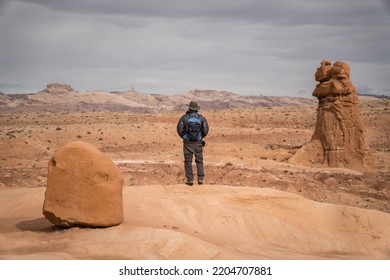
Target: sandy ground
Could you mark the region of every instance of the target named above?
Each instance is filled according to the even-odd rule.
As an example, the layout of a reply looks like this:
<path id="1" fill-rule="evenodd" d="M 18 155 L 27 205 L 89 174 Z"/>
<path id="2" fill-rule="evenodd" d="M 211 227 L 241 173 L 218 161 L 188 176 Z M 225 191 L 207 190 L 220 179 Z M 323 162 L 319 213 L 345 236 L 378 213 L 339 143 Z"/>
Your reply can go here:
<path id="1" fill-rule="evenodd" d="M 375 161 L 375 170 L 365 172 L 336 168 L 321 168 L 291 164 L 288 160 L 299 147 L 309 142 L 315 126 L 316 107 L 311 105 L 203 111 L 211 126 L 205 150 L 205 186 L 188 188 L 185 184 L 182 150 L 182 145 L 174 129 L 182 112 L 143 114 L 124 112 L 0 113 L 0 259 L 7 259 L 390 259 L 390 142 L 390 100 L 366 99 L 361 102 L 360 109 L 366 137 Z M 102 229 L 77 228 L 61 229 L 54 227 L 42 214 L 48 162 L 55 151 L 72 140 L 82 140 L 95 145 L 117 164 L 126 180 L 124 188 L 125 222 L 119 226 Z"/>
<path id="2" fill-rule="evenodd" d="M 390 259 L 390 215 L 379 211 L 315 202 L 296 195 L 274 189 L 246 187 L 240 188 L 220 185 L 196 187 L 188 187 L 184 185 L 158 186 L 124 187 L 125 222 L 119 226 L 108 228 L 80 228 L 62 229 L 54 227 L 43 216 L 41 211 L 45 188 L 0 190 L 0 259 L 7 259 Z"/>

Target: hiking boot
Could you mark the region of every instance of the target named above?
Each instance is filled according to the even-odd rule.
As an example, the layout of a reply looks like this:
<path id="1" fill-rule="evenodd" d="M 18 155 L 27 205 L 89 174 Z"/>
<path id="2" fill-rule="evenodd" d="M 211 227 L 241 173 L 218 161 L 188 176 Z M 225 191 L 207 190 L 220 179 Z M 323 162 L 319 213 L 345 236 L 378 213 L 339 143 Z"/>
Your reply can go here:
<path id="1" fill-rule="evenodd" d="M 199 185 L 203 185 L 203 181 L 199 181 L 198 184 Z"/>
<path id="2" fill-rule="evenodd" d="M 193 182 L 186 182 L 185 184 L 189 186 L 193 186 Z"/>

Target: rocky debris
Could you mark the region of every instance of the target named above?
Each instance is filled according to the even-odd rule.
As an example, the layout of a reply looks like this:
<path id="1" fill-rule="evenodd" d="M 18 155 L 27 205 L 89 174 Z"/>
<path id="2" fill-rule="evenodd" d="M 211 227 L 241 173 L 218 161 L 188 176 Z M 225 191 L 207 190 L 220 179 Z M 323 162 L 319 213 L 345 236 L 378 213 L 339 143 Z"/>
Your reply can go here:
<path id="1" fill-rule="evenodd" d="M 70 85 L 55 83 L 51 83 L 47 85 L 45 89 L 41 91 L 42 93 L 57 94 L 62 94 L 71 92 L 75 92 L 75 91 Z"/>
<path id="2" fill-rule="evenodd" d="M 67 144 L 57 151 L 52 157 L 49 162 L 48 171 L 47 186 L 43 208 L 43 214 L 49 221 L 56 225 L 66 227 L 76 226 L 99 227 L 105 227 L 117 225 L 123 222 L 124 217 L 123 212 L 123 206 L 122 193 L 124 180 L 119 170 L 112 160 L 91 144 L 80 141 L 75 141 Z"/>
<path id="3" fill-rule="evenodd" d="M 364 139 L 363 126 L 360 120 L 358 96 L 356 88 L 352 83 L 350 79 L 350 68 L 347 63 L 340 61 L 336 61 L 332 66 L 330 61 L 324 59 L 315 74 L 315 80 L 319 82 L 314 90 L 312 95 L 318 98 L 316 127 L 310 143 L 299 150 L 290 161 L 304 164 L 315 165 L 319 164 L 331 167 L 343 167 L 356 170 L 366 170 L 372 168 L 373 161 L 369 148 Z"/>

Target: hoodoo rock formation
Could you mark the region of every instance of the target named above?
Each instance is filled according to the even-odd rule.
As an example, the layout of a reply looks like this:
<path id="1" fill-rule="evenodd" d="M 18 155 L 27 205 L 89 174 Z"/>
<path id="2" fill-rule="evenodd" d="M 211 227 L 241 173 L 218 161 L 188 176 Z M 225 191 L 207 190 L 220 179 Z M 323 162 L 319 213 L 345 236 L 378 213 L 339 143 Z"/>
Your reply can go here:
<path id="1" fill-rule="evenodd" d="M 360 120 L 359 112 L 358 95 L 355 88 L 350 79 L 350 68 L 348 64 L 344 62 L 338 61 L 333 64 L 327 60 L 323 60 L 320 65 L 315 74 L 315 80 L 319 82 L 314 90 L 312 95 L 318 98 L 318 105 L 317 112 L 316 127 L 310 143 L 301 148 L 289 161 L 296 163 L 312 165 L 323 165 L 331 167 L 343 167 L 355 170 L 361 171 L 369 169 L 372 165 L 372 157 L 369 148 L 364 139 L 363 126 Z"/>
<path id="2" fill-rule="evenodd" d="M 124 180 L 118 168 L 113 162 L 94 146 L 88 143 L 80 141 L 75 141 L 67 144 L 61 148 L 54 154 L 49 162 L 48 171 L 47 185 L 43 207 L 43 214 L 49 221 L 56 225 L 66 227 L 74 226 L 105 227 L 117 225 L 123 222 L 124 217 L 123 210 L 123 200 L 122 195 Z"/>

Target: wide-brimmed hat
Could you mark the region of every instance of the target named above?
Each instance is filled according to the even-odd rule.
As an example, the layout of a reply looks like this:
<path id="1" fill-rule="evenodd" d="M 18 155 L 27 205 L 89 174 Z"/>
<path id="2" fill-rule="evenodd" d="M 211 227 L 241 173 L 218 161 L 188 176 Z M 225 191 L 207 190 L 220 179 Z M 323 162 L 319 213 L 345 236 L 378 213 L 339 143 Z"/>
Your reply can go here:
<path id="1" fill-rule="evenodd" d="M 190 104 L 186 105 L 188 106 L 190 110 L 197 111 L 201 108 L 200 107 L 196 101 L 191 101 Z"/>

